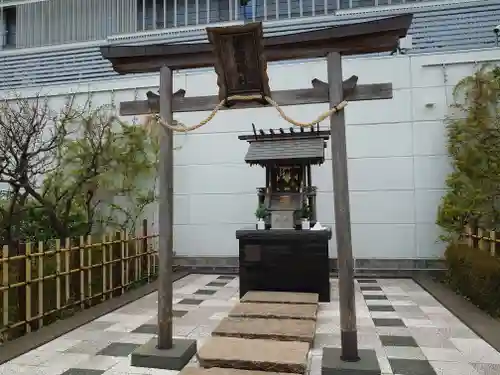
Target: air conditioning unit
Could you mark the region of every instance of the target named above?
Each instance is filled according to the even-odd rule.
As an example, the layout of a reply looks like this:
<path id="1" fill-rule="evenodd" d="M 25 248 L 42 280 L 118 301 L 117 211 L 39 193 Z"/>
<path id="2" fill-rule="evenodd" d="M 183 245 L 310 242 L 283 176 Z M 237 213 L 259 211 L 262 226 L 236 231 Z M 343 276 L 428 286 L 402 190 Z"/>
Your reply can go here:
<path id="1" fill-rule="evenodd" d="M 400 39 L 399 44 L 399 48 L 402 50 L 411 50 L 412 48 L 412 37 L 411 35 L 407 35 L 406 37 Z"/>

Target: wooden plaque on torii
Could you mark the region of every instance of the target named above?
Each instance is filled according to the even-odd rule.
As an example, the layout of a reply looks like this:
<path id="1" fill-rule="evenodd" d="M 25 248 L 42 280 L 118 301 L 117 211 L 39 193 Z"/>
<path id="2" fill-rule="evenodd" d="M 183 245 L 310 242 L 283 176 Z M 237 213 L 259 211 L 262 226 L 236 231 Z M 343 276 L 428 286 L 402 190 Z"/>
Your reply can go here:
<path id="1" fill-rule="evenodd" d="M 253 23 L 242 26 L 221 27 L 213 28 L 207 28 L 207 32 L 208 38 L 213 47 L 215 57 L 214 68 L 218 78 L 217 82 L 219 87 L 219 100 L 226 100 L 226 106 L 231 106 L 227 99 L 233 95 L 252 95 L 257 94 L 263 97 L 271 95 L 268 81 L 267 70 L 267 64 L 264 52 L 261 23 Z M 265 104 L 266 100 L 261 100 L 261 104 Z"/>

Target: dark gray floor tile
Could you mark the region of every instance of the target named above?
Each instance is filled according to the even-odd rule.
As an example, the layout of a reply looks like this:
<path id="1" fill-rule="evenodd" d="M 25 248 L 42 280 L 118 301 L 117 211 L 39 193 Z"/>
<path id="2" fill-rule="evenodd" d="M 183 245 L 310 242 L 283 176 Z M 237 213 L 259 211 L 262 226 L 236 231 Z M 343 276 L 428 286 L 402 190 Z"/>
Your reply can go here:
<path id="1" fill-rule="evenodd" d="M 207 284 L 207 286 L 212 287 L 223 287 L 227 285 L 227 283 L 226 282 L 222 282 L 214 281 L 215 282 L 211 282 Z"/>
<path id="2" fill-rule="evenodd" d="M 381 341 L 384 346 L 396 346 L 413 347 L 417 347 L 419 346 L 413 337 L 409 336 L 399 336 L 385 335 L 381 335 L 379 336 Z"/>
<path id="3" fill-rule="evenodd" d="M 363 295 L 363 298 L 366 300 L 387 300 L 387 297 L 384 295 Z"/>
<path id="4" fill-rule="evenodd" d="M 377 280 L 373 279 L 357 279 L 357 282 L 360 284 L 376 284 L 377 282 Z"/>
<path id="5" fill-rule="evenodd" d="M 102 331 L 111 326 L 115 324 L 115 322 L 108 322 L 94 321 L 92 322 L 87 324 L 81 327 L 81 329 L 92 331 Z"/>
<path id="6" fill-rule="evenodd" d="M 360 288 L 361 291 L 382 291 L 382 288 L 378 286 L 368 285 L 361 285 Z"/>
<path id="7" fill-rule="evenodd" d="M 368 310 L 372 312 L 394 312 L 395 310 L 393 306 L 387 305 L 368 305 Z"/>
<path id="8" fill-rule="evenodd" d="M 373 318 L 373 319 L 375 326 L 382 327 L 407 327 L 401 319 L 393 318 Z"/>
<path id="9" fill-rule="evenodd" d="M 236 278 L 236 276 L 223 275 L 221 276 L 220 276 L 216 279 L 219 280 L 232 280 Z"/>
<path id="10" fill-rule="evenodd" d="M 173 317 L 175 317 L 179 318 L 184 316 L 189 312 L 187 311 L 177 310 L 173 310 Z"/>
<path id="11" fill-rule="evenodd" d="M 218 291 L 214 290 L 204 289 L 200 289 L 195 292 L 194 293 L 194 294 L 201 295 L 212 295 L 216 293 Z"/>
<path id="12" fill-rule="evenodd" d="M 195 299 L 185 298 L 178 302 L 178 304 L 191 305 L 198 305 L 202 303 L 204 301 L 202 300 Z"/>
<path id="13" fill-rule="evenodd" d="M 388 359 L 394 374 L 403 375 L 437 375 L 435 371 L 431 365 L 427 360 L 420 360 L 398 359 Z"/>
<path id="14" fill-rule="evenodd" d="M 156 324 L 144 324 L 132 331 L 132 333 L 151 334 L 157 334 L 158 331 L 157 326 Z"/>
<path id="15" fill-rule="evenodd" d="M 139 344 L 125 343 L 112 343 L 106 347 L 96 354 L 96 355 L 100 355 L 118 357 L 126 357 L 131 354 L 134 350 L 140 346 Z"/>
<path id="16" fill-rule="evenodd" d="M 85 369 L 71 368 L 60 374 L 63 375 L 100 375 L 104 373 L 106 371 L 105 370 Z"/>

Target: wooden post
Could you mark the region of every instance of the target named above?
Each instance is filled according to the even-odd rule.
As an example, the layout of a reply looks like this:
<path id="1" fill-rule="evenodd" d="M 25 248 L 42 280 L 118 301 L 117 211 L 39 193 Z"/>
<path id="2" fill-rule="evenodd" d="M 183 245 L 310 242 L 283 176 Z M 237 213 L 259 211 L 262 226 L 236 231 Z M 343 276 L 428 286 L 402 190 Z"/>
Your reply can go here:
<path id="1" fill-rule="evenodd" d="M 88 258 L 87 279 L 88 297 L 87 306 L 92 306 L 93 302 L 93 280 L 92 274 L 93 262 L 92 252 L 94 251 L 93 240 L 91 235 L 89 235 L 88 234 L 86 243 L 87 245 L 87 254 Z"/>
<path id="2" fill-rule="evenodd" d="M 71 285 L 70 281 L 71 277 L 71 259 L 70 250 L 72 246 L 70 238 L 66 238 L 64 244 L 65 271 L 65 300 L 63 305 L 66 305 L 71 302 L 71 289 L 70 291 Z"/>
<path id="3" fill-rule="evenodd" d="M 173 344 L 172 339 L 172 274 L 173 226 L 173 134 L 172 130 L 163 129 L 161 132 L 160 149 L 160 166 L 159 170 L 160 178 L 159 185 L 160 189 L 159 212 L 159 267 L 158 272 L 159 276 L 158 291 L 158 349 L 171 349 Z M 173 121 L 172 102 L 173 84 L 173 74 L 170 68 L 163 66 L 160 71 L 160 115 L 167 122 L 171 124 Z"/>
<path id="4" fill-rule="evenodd" d="M 120 257 L 120 272 L 121 294 L 124 294 L 126 285 L 128 280 L 127 279 L 127 275 L 128 269 L 127 265 L 128 259 L 126 259 L 125 244 L 125 236 L 124 231 L 120 231 L 119 233 L 120 243 L 120 248 L 121 252 Z"/>
<path id="5" fill-rule="evenodd" d="M 102 234 L 101 251 L 101 260 L 102 282 L 102 296 L 100 300 L 105 301 L 107 297 L 106 290 L 107 292 L 107 264 L 106 266 L 107 259 L 106 261 L 107 255 L 107 248 L 106 243 L 108 239 L 107 238 L 106 234 Z"/>
<path id="6" fill-rule="evenodd" d="M 490 233 L 490 252 L 491 256 L 496 256 L 496 245 L 497 243 L 496 232 L 495 230 L 491 230 Z"/>
<path id="7" fill-rule="evenodd" d="M 61 307 L 61 253 L 61 248 L 60 239 L 56 239 L 55 242 L 55 246 L 56 268 L 55 275 L 56 285 L 56 311 L 60 313 Z"/>
<path id="8" fill-rule="evenodd" d="M 148 245 L 148 238 L 147 240 L 148 232 L 148 224 L 146 219 L 143 219 L 142 224 L 142 235 L 141 254 L 141 279 L 143 278 L 142 277 L 146 277 L 148 284 L 150 281 L 150 268 L 149 264 Z M 145 273 L 147 274 L 144 276 L 144 272 Z"/>
<path id="9" fill-rule="evenodd" d="M 80 308 L 83 310 L 85 307 L 85 299 L 86 301 L 85 292 L 85 238 L 84 236 L 80 236 L 80 242 L 78 250 L 79 254 L 79 275 L 80 303 Z"/>
<path id="10" fill-rule="evenodd" d="M 10 252 L 12 252 L 11 256 L 20 256 L 17 261 L 16 262 L 17 279 L 16 282 L 26 282 L 27 278 L 26 271 L 26 259 L 22 256 L 26 256 L 26 244 L 21 243 L 20 241 L 17 241 L 11 245 L 12 247 Z M 13 319 L 15 322 L 26 321 L 27 318 L 25 313 L 27 309 L 26 302 L 26 293 L 27 285 L 22 285 L 17 287 L 17 301 L 18 305 L 17 312 L 17 316 Z M 20 335 L 24 335 L 27 331 L 25 323 L 24 325 L 20 326 Z"/>
<path id="11" fill-rule="evenodd" d="M 109 278 L 107 292 L 108 290 L 108 294 L 107 294 L 109 299 L 113 298 L 113 291 L 115 286 L 114 279 L 114 266 L 114 259 L 115 259 L 113 251 L 114 241 L 114 234 L 112 233 L 108 233 L 107 236 L 107 252 L 108 270 L 107 270 Z"/>
<path id="12" fill-rule="evenodd" d="M 347 166 L 346 135 L 344 110 L 330 116 L 332 167 L 335 213 L 335 227 L 338 256 L 339 290 L 342 360 L 347 361 L 359 361 L 358 350 L 356 322 L 354 278 L 354 272 L 352 252 L 349 195 Z M 337 53 L 329 53 L 327 57 L 327 63 L 329 87 L 329 96 L 330 106 L 338 105 L 343 100 L 341 55 Z"/>
<path id="13" fill-rule="evenodd" d="M 24 287 L 25 289 L 25 311 L 24 318 L 26 322 L 26 333 L 31 332 L 32 308 L 32 287 L 31 283 L 32 275 L 31 243 L 25 243 L 25 278 L 24 280 L 26 283 Z"/>
<path id="14" fill-rule="evenodd" d="M 465 236 L 467 245 L 471 247 L 473 246 L 472 239 L 472 230 L 470 225 L 468 224 L 466 224 L 464 230 L 465 228 Z"/>
<path id="15" fill-rule="evenodd" d="M 38 278 L 38 292 L 37 296 L 38 300 L 38 324 L 37 328 L 39 329 L 43 327 L 44 321 L 44 261 L 44 244 L 41 240 L 38 243 L 38 248 L 37 252 L 38 256 L 37 268 Z"/>
<path id="16" fill-rule="evenodd" d="M 9 274 L 10 276 L 9 270 L 10 266 L 9 255 L 9 246 L 4 244 L 2 254 L 3 261 L 1 269 L 2 269 L 2 287 L 4 288 L 2 294 L 3 294 L 2 315 L 2 324 L 5 329 L 9 326 L 10 321 L 9 312 L 9 289 L 10 279 Z"/>

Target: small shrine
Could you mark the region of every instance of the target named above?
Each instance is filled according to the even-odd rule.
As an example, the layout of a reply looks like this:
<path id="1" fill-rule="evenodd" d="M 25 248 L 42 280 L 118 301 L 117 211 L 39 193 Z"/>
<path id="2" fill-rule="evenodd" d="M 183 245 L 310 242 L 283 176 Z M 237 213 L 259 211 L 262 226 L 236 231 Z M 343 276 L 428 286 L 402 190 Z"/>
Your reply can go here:
<path id="1" fill-rule="evenodd" d="M 301 128 L 297 130 L 291 127 L 288 131 L 283 129 L 256 130 L 253 125 L 254 134 L 239 136 L 239 140 L 246 140 L 250 145 L 244 161 L 251 165 L 258 165 L 265 168 L 266 182 L 264 187 L 257 188 L 258 201 L 257 205 L 266 209 L 269 214 L 265 219 L 267 229 L 301 229 L 301 219 L 308 219 L 313 226 L 316 221 L 316 187 L 312 185 L 311 165 L 320 165 L 324 162 L 326 142 L 329 138 L 330 131 L 320 130 L 318 126 L 305 130 Z"/>
<path id="2" fill-rule="evenodd" d="M 266 179 L 265 186 L 257 188 L 257 208 L 256 215 L 259 220 L 256 227 L 237 230 L 236 237 L 239 242 L 239 262 L 240 298 L 248 291 L 271 291 L 305 293 L 318 293 L 320 303 L 330 301 L 328 244 L 332 234 L 330 227 L 319 230 L 311 230 L 310 225 L 314 225 L 317 221 L 316 187 L 312 185 L 311 167 L 324 163 L 326 142 L 330 136 L 330 131 L 320 130 L 319 126 L 283 129 L 257 130 L 253 124 L 253 134 L 239 136 L 239 139 L 247 141 L 249 146 L 245 159 L 246 164 L 262 166 L 265 170 Z M 259 227 L 263 220 L 266 224 Z M 304 222 L 309 223 L 306 228 Z"/>

